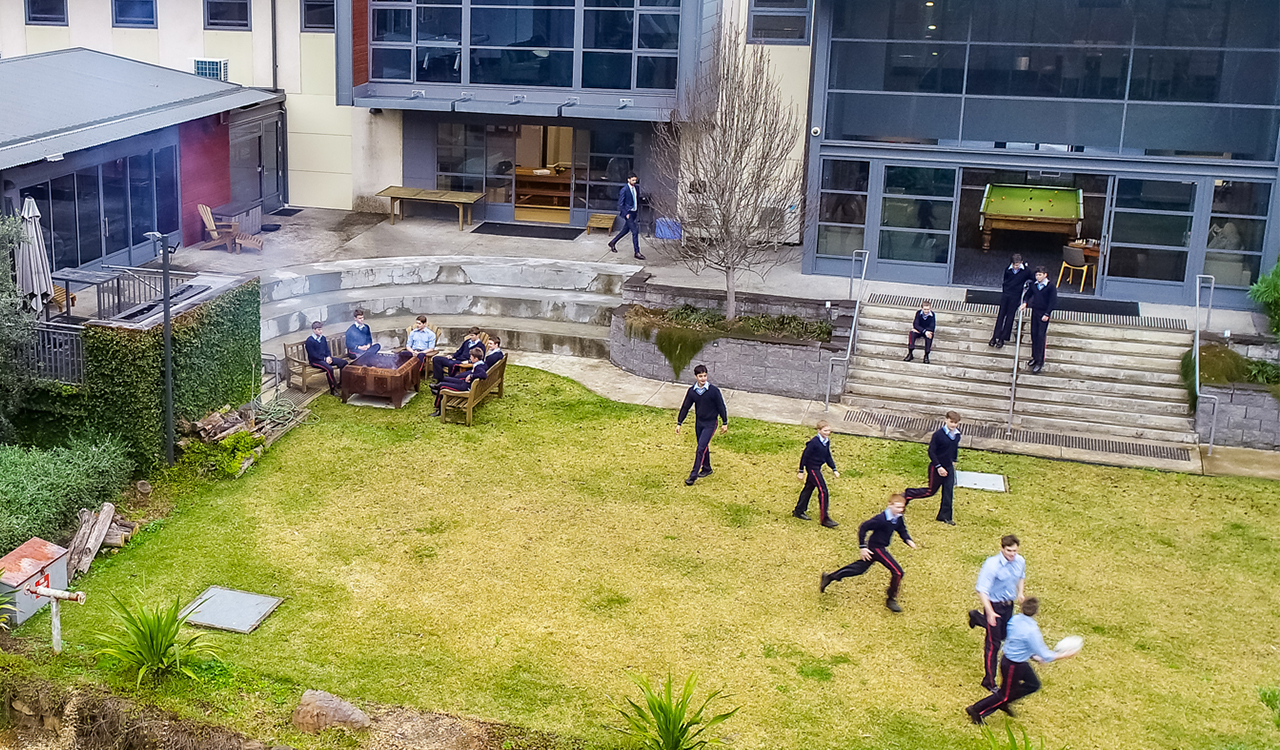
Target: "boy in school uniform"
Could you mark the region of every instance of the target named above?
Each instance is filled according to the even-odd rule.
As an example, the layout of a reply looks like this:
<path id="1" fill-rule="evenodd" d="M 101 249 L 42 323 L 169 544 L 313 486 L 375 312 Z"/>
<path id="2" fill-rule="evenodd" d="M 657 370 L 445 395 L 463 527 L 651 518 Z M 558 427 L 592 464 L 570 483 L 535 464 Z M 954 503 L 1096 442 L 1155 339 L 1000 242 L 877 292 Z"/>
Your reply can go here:
<path id="1" fill-rule="evenodd" d="M 500 338 L 497 336 L 491 336 L 486 345 L 487 351 L 484 357 L 484 362 L 487 368 L 491 368 L 506 355 L 500 348 Z"/>
<path id="2" fill-rule="evenodd" d="M 336 390 L 340 380 L 341 369 L 349 364 L 346 359 L 332 356 L 328 341 L 323 334 L 323 325 L 319 320 L 311 324 L 313 333 L 304 343 L 309 365 L 325 372 L 328 383 L 330 395 L 336 395 Z"/>
<path id="3" fill-rule="evenodd" d="M 908 352 L 903 361 L 909 362 L 914 360 L 914 349 L 917 339 L 923 339 L 924 345 L 924 354 L 923 363 L 928 365 L 936 328 L 936 317 L 931 310 L 931 302 L 924 301 L 914 317 L 911 331 L 908 338 Z"/>
<path id="4" fill-rule="evenodd" d="M 692 486 L 698 478 L 708 476 L 712 471 L 709 455 L 709 444 L 716 431 L 718 421 L 724 422 L 720 427 L 720 433 L 728 432 L 727 410 L 720 390 L 709 382 L 708 368 L 700 363 L 694 368 L 695 384 L 689 388 L 677 417 L 676 434 L 678 435 L 691 407 L 695 407 L 695 433 L 697 437 L 697 445 L 694 462 L 690 475 L 685 481 L 686 486 Z"/>
<path id="5" fill-rule="evenodd" d="M 949 410 L 945 415 L 946 423 L 932 435 L 928 448 L 929 464 L 928 487 L 904 489 L 903 495 L 908 503 L 912 500 L 932 496 L 941 489 L 942 496 L 936 520 L 954 526 L 953 513 L 953 496 L 955 481 L 955 472 L 954 463 L 958 456 L 958 448 L 961 437 L 959 430 L 961 418 L 959 414 Z"/>
<path id="6" fill-rule="evenodd" d="M 1032 355 L 1027 364 L 1032 373 L 1040 373 L 1044 366 L 1047 332 L 1052 312 L 1056 309 L 1057 293 L 1056 288 L 1048 278 L 1048 274 L 1044 265 L 1036 268 L 1034 283 L 1029 286 L 1024 294 L 1022 308 L 1031 310 Z"/>
<path id="7" fill-rule="evenodd" d="M 1008 623 L 1013 614 L 1015 604 L 1023 602 L 1027 561 L 1018 553 L 1019 541 L 1017 537 L 1010 534 L 1002 537 L 1000 553 L 989 557 L 980 568 L 975 590 L 982 605 L 982 610 L 969 610 L 969 628 L 982 627 L 985 633 L 983 654 L 984 658 L 984 676 L 981 685 L 991 691 L 996 690 L 996 675 L 1001 647 L 1006 638 Z"/>
<path id="8" fill-rule="evenodd" d="M 1032 278 L 1032 271 L 1023 263 L 1021 254 L 1012 254 L 1010 266 L 1004 270 L 1002 281 L 1002 288 L 998 314 L 992 337 L 987 345 L 991 347 L 1000 348 L 1010 339 L 1017 312 L 1021 303 L 1025 288 Z"/>
<path id="9" fill-rule="evenodd" d="M 448 377 L 439 382 L 430 386 L 430 390 L 435 394 L 434 412 L 428 416 L 437 417 L 441 415 L 442 390 L 448 390 L 456 392 L 465 393 L 469 391 L 473 381 L 486 379 L 488 366 L 483 362 L 484 351 L 480 346 L 472 348 L 469 357 L 470 369 L 464 374 Z"/>
<path id="10" fill-rule="evenodd" d="M 373 343 L 371 329 L 365 322 L 365 313 L 358 308 L 353 315 L 354 321 L 351 326 L 347 329 L 345 338 L 349 357 L 356 358 L 373 350 L 377 350 Z"/>
<path id="11" fill-rule="evenodd" d="M 446 369 L 448 375 L 452 375 L 458 366 L 469 362 L 469 351 L 480 342 L 481 330 L 477 327 L 472 327 L 465 336 L 463 341 L 457 350 L 451 355 L 437 355 L 432 358 L 433 377 L 438 383 L 446 377 Z"/>
<path id="12" fill-rule="evenodd" d="M 1047 647 L 1037 623 L 1033 618 L 1038 612 L 1038 598 L 1030 597 L 1023 601 L 1020 613 L 1012 616 L 1009 621 L 1007 637 L 1000 662 L 1001 684 L 999 688 L 977 702 L 964 709 L 974 724 L 983 724 L 986 717 L 998 709 L 1014 716 L 1009 704 L 1039 690 L 1040 683 L 1031 664 L 1032 659 L 1046 663 L 1072 657 L 1079 651 L 1065 652 L 1055 652 Z"/>
<path id="13" fill-rule="evenodd" d="M 792 516 L 802 520 L 811 520 L 806 512 L 814 489 L 818 491 L 820 522 L 823 527 L 836 528 L 839 524 L 829 516 L 829 493 L 822 473 L 823 465 L 831 466 L 834 478 L 840 476 L 833 459 L 830 447 L 831 426 L 826 420 L 820 420 L 816 426 L 817 434 L 807 442 L 801 456 L 797 478 L 805 482 Z"/>
<path id="14" fill-rule="evenodd" d="M 888 549 L 894 534 L 898 534 L 906 545 L 915 550 L 917 546 L 906 529 L 904 516 L 906 501 L 901 495 L 895 494 L 890 497 L 886 510 L 863 522 L 858 531 L 860 552 L 858 560 L 829 574 L 821 573 L 819 590 L 822 594 L 832 582 L 848 577 L 863 575 L 874 563 L 879 562 L 889 570 L 891 578 L 886 594 L 886 607 L 896 613 L 903 611 L 896 599 L 903 576 L 903 571 L 899 563 L 889 554 Z"/>
<path id="15" fill-rule="evenodd" d="M 427 360 L 437 354 L 436 346 L 437 342 L 436 334 L 427 326 L 427 317 L 423 314 L 416 319 L 413 330 L 409 333 L 406 345 L 409 350 L 413 352 L 419 360 L 422 369 L 425 370 Z"/>

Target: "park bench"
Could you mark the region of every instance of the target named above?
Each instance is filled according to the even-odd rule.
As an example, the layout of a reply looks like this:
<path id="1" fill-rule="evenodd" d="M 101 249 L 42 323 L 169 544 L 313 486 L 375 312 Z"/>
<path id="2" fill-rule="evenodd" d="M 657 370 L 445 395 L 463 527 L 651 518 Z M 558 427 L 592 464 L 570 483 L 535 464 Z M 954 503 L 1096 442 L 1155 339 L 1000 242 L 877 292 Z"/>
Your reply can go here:
<path id="1" fill-rule="evenodd" d="M 473 381 L 469 390 L 465 392 L 450 390 L 446 388 L 441 388 L 440 420 L 445 423 L 448 410 L 452 408 L 465 411 L 467 426 L 472 426 L 473 410 L 489 395 L 503 396 L 503 381 L 507 358 L 505 354 L 495 365 L 488 370 L 485 379 Z"/>
<path id="2" fill-rule="evenodd" d="M 307 355 L 304 341 L 284 344 L 286 376 L 286 387 L 292 387 L 296 378 L 300 383 L 299 390 L 303 393 L 307 392 L 310 378 L 318 378 L 327 384 L 326 376 L 323 370 L 310 366 Z M 341 356 L 346 351 L 345 332 L 327 337 L 330 347 L 333 356 Z"/>

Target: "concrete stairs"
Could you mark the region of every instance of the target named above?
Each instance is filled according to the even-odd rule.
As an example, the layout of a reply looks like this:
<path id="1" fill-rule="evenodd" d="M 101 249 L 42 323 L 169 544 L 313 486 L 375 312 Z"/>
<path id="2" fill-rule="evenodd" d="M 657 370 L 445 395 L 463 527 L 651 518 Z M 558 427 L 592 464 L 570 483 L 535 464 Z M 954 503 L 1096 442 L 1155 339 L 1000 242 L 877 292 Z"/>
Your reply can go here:
<path id="1" fill-rule="evenodd" d="M 1063 313 L 1050 325 L 1046 366 L 1039 376 L 1020 367 L 1013 418 L 1014 430 L 1162 445 L 1191 446 L 1197 442 L 1188 396 L 1179 376 L 1180 358 L 1192 345 L 1192 333 L 1170 321 Z M 997 312 L 993 306 L 939 301 L 937 337 L 929 365 L 922 364 L 923 352 L 918 343 L 915 362 L 902 362 L 916 300 L 877 301 L 874 294 L 859 316 L 855 356 L 851 362 L 843 402 L 852 407 L 889 415 L 939 418 L 953 408 L 969 423 L 1003 428 L 1008 424 L 1014 344 L 998 349 L 987 347 Z M 1021 354 L 1024 366 L 1030 355 L 1029 327 L 1024 326 Z"/>

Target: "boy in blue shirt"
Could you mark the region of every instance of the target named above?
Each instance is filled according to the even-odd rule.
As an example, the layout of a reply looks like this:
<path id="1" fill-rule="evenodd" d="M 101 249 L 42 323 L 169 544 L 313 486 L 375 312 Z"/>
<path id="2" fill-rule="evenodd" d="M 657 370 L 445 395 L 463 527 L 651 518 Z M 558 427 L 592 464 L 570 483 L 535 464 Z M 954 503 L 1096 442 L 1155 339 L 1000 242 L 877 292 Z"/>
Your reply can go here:
<path id="1" fill-rule="evenodd" d="M 436 347 L 437 339 L 436 335 L 427 325 L 427 316 L 418 316 L 415 322 L 413 330 L 409 333 L 406 345 L 409 350 L 413 352 L 419 360 L 421 368 L 425 371 L 427 359 L 438 353 Z"/>
<path id="2" fill-rule="evenodd" d="M 983 724 L 985 717 L 998 710 L 1014 715 L 1008 704 L 1039 690 L 1040 683 L 1030 662 L 1036 660 L 1046 663 L 1074 656 L 1077 652 L 1056 652 L 1048 648 L 1044 641 L 1038 625 L 1033 618 L 1038 612 L 1038 599 L 1031 597 L 1023 601 L 1020 614 L 1014 615 L 1009 621 L 1003 655 L 1000 661 L 1001 684 L 999 688 L 981 700 L 964 709 L 974 724 Z"/>
<path id="3" fill-rule="evenodd" d="M 349 356 L 356 358 L 371 351 L 377 351 L 373 343 L 371 329 L 365 322 L 365 315 L 363 310 L 357 309 L 354 313 L 354 323 L 347 329 L 345 338 Z"/>

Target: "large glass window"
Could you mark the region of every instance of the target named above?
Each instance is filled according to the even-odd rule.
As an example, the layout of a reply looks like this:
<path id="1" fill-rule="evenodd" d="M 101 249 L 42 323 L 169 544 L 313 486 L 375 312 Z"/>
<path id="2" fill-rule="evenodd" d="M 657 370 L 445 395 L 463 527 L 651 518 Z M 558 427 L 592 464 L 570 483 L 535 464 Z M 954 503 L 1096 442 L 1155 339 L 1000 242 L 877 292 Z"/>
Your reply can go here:
<path id="1" fill-rule="evenodd" d="M 747 41 L 751 43 L 797 44 L 807 43 L 809 36 L 809 24 L 811 13 L 809 0 L 751 0 L 749 8 Z"/>
<path id="2" fill-rule="evenodd" d="M 819 208 L 817 243 L 817 254 L 822 256 L 851 257 L 855 251 L 864 249 L 867 200 L 870 164 L 864 161 L 824 159 L 822 165 L 821 188 Z"/>
<path id="3" fill-rule="evenodd" d="M 1065 47 L 1024 47 L 972 45 L 968 73 L 968 93 L 975 95 L 1109 99 L 1123 98 L 1128 66 L 1128 51 L 1120 49 Z"/>
<path id="4" fill-rule="evenodd" d="M 946 263 L 949 255 L 953 207 L 956 184 L 956 170 L 897 166 L 887 166 L 884 175 L 884 197 L 882 198 L 878 258 L 888 260 L 934 263 Z"/>
<path id="5" fill-rule="evenodd" d="M 251 29 L 250 12 L 250 0 L 204 0 L 205 16 L 205 28 L 213 30 L 247 30 Z"/>
<path id="6" fill-rule="evenodd" d="M 1247 287 L 1257 280 L 1261 270 L 1263 246 L 1272 187 L 1268 184 L 1217 180 L 1214 187 L 1212 208 L 1203 273 L 1214 275 L 1217 285 Z"/>
<path id="7" fill-rule="evenodd" d="M 636 150 L 636 134 L 630 131 L 606 129 L 580 130 L 575 131 L 575 174 L 578 181 L 574 190 L 574 207 L 600 211 L 616 211 L 619 191 L 633 169 Z"/>
<path id="8" fill-rule="evenodd" d="M 836 90 L 886 91 L 961 94 L 964 86 L 965 51 L 964 46 L 918 43 L 850 42 L 834 42 L 831 46 L 828 88 Z"/>
<path id="9" fill-rule="evenodd" d="M 302 32 L 318 32 L 333 31 L 335 27 L 335 0 L 302 0 Z"/>
<path id="10" fill-rule="evenodd" d="M 26 23 L 30 25 L 67 25 L 67 11 L 66 0 L 25 0 Z"/>
<path id="11" fill-rule="evenodd" d="M 1182 282 L 1185 278 L 1196 190 L 1196 183 L 1153 180 L 1121 179 L 1117 181 L 1115 205 L 1112 221 L 1111 249 L 1108 270 L 1109 276 L 1161 281 Z"/>
<path id="12" fill-rule="evenodd" d="M 155 0 L 113 0 L 113 25 L 119 27 L 131 27 L 154 28 L 156 24 L 156 7 Z"/>

